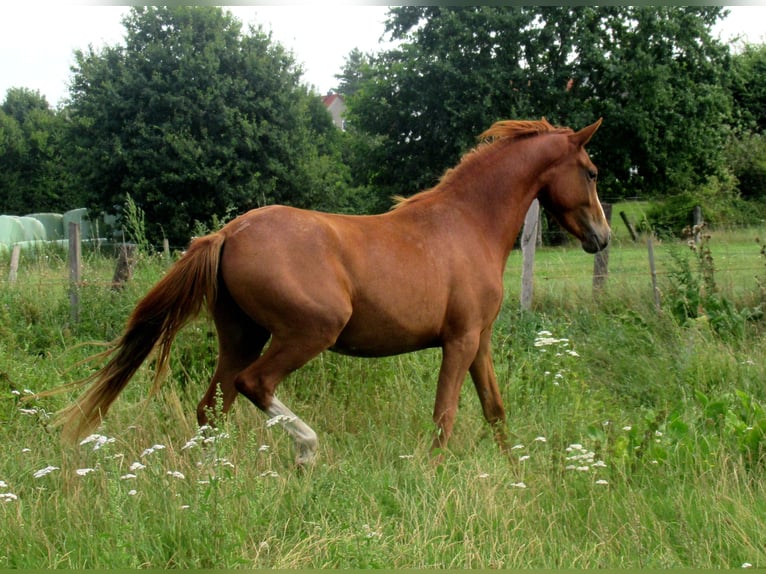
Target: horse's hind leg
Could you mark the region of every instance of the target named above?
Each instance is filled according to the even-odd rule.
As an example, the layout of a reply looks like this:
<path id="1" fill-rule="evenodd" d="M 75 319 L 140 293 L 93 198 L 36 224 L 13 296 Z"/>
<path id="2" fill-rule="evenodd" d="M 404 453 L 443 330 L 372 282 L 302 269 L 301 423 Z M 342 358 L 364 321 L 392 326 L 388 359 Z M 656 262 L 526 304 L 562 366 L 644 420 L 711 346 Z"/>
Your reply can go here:
<path id="1" fill-rule="evenodd" d="M 268 332 L 250 319 L 231 299 L 225 289 L 221 289 L 214 313 L 214 318 L 218 336 L 218 357 L 216 369 L 209 386 L 197 408 L 197 418 L 200 425 L 207 424 L 219 408 L 222 413 L 228 412 L 236 398 L 237 392 L 234 383 L 235 376 L 258 358 L 270 336 Z M 215 404 L 220 397 L 220 405 Z"/>
<path id="2" fill-rule="evenodd" d="M 317 448 L 317 435 L 310 427 L 286 406 L 273 395 L 277 385 L 287 376 L 331 345 L 333 341 L 315 340 L 308 340 L 304 337 L 299 340 L 274 338 L 265 353 L 251 365 L 235 377 L 235 388 L 250 400 L 260 409 L 269 415 L 275 423 L 280 423 L 293 438 L 297 449 L 296 464 L 303 465 L 312 461 L 315 456 Z"/>

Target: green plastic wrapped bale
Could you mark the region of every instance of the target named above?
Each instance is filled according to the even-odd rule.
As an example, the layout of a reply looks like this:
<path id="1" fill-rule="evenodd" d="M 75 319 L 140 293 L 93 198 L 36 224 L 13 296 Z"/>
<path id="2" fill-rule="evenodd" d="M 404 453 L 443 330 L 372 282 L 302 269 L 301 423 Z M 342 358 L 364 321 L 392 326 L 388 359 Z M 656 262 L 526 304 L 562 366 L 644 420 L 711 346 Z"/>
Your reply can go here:
<path id="1" fill-rule="evenodd" d="M 45 227 L 40 221 L 31 217 L 25 216 L 18 219 L 24 230 L 24 237 L 23 241 L 45 241 L 47 238 Z"/>
<path id="2" fill-rule="evenodd" d="M 6 215 L 0 215 L 0 243 L 1 243 L 9 247 L 18 242 L 25 240 L 25 233 L 24 228 L 18 217 Z"/>
<path id="3" fill-rule="evenodd" d="M 81 240 L 93 239 L 93 234 L 91 222 L 88 216 L 88 212 L 87 208 L 77 208 L 69 211 L 63 214 L 63 225 L 65 238 L 69 238 L 69 223 L 73 222 L 80 224 L 80 236 Z"/>
<path id="4" fill-rule="evenodd" d="M 63 215 L 58 213 L 34 213 L 27 216 L 38 220 L 44 226 L 47 240 L 56 240 L 65 238 L 63 219 Z"/>

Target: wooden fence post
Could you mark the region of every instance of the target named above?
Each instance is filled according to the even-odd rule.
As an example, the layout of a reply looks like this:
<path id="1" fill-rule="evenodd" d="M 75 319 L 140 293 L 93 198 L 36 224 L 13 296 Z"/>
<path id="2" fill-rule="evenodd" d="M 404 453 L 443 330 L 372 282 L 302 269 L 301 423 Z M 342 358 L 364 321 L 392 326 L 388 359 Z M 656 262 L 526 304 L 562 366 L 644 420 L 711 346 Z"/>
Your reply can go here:
<path id="1" fill-rule="evenodd" d="M 701 206 L 697 205 L 693 211 L 693 232 L 694 240 L 695 244 L 699 244 L 700 240 L 701 224 L 703 223 L 702 212 Z"/>
<path id="2" fill-rule="evenodd" d="M 598 296 L 605 287 L 608 273 L 609 247 L 607 244 L 607 247 L 596 254 L 594 260 L 593 283 L 593 291 L 594 297 Z M 611 224 L 612 204 L 603 203 L 602 206 L 607 222 Z"/>
<path id="3" fill-rule="evenodd" d="M 538 199 L 534 199 L 526 215 L 522 231 L 521 242 L 521 246 L 523 258 L 522 267 L 522 281 L 520 301 L 521 309 L 526 310 L 531 309 L 533 294 L 533 286 L 534 262 L 539 224 L 539 216 L 540 212 Z"/>
<path id="4" fill-rule="evenodd" d="M 112 290 L 120 290 L 124 287 L 126 282 L 132 278 L 135 264 L 136 244 L 122 243 L 119 248 L 117 262 L 113 276 L 112 285 Z"/>
<path id="5" fill-rule="evenodd" d="M 634 243 L 638 241 L 637 233 L 634 226 L 630 221 L 625 211 L 620 211 L 620 215 L 626 226 Z"/>
<path id="6" fill-rule="evenodd" d="M 657 276 L 654 256 L 652 235 L 650 235 L 647 240 L 648 255 L 650 268 L 655 309 L 658 313 L 660 310 L 660 296 L 657 284 Z"/>
<path id="7" fill-rule="evenodd" d="M 17 273 L 19 264 L 21 245 L 15 244 L 12 249 L 10 264 L 10 269 L 8 279 L 9 283 L 15 283 L 17 277 Z"/>
<path id="8" fill-rule="evenodd" d="M 81 254 L 80 225 L 75 222 L 70 222 L 68 226 L 69 240 L 68 239 L 69 253 L 69 275 L 70 287 L 69 291 L 71 318 L 74 324 L 79 323 L 79 312 L 80 302 L 79 293 L 81 281 Z"/>

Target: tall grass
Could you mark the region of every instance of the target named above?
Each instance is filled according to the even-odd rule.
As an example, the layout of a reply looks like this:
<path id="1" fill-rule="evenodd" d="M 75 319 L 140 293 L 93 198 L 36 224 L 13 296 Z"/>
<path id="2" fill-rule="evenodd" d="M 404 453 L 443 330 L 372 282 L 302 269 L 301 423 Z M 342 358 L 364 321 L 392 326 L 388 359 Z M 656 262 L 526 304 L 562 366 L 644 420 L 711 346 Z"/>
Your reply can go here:
<path id="1" fill-rule="evenodd" d="M 292 441 L 251 405 L 241 399 L 219 429 L 197 429 L 193 411 L 214 369 L 216 346 L 213 328 L 203 318 L 184 329 L 174 349 L 170 379 L 159 396 L 147 401 L 151 368 L 142 369 L 113 408 L 98 435 L 84 445 L 63 446 L 50 419 L 72 396 L 23 401 L 25 395 L 82 377 L 96 367 L 80 361 L 101 348 L 89 343 L 114 339 L 139 296 L 164 272 L 163 262 L 145 257 L 125 291 L 109 290 L 113 261 L 93 254 L 86 259 L 80 323 L 71 325 L 64 268 L 56 256 L 24 261 L 17 283 L 0 286 L 0 568 L 248 568 L 391 567 L 528 568 L 665 567 L 723 568 L 766 565 L 764 451 L 766 428 L 763 322 L 755 312 L 742 319 L 744 328 L 728 333 L 715 330 L 705 315 L 681 319 L 669 311 L 674 261 L 663 245 L 658 249 L 664 308 L 654 310 L 644 247 L 618 241 L 609 257 L 612 270 L 606 292 L 595 302 L 590 287 L 592 260 L 573 249 L 542 250 L 538 260 L 534 309 L 525 313 L 518 311 L 518 262 L 513 254 L 507 277 L 508 295 L 495 328 L 494 355 L 514 447 L 510 463 L 497 450 L 469 381 L 465 386 L 448 458 L 439 466 L 432 466 L 428 452 L 439 351 L 367 361 L 325 353 L 282 384 L 279 396 L 320 433 L 318 463 L 302 472 L 293 467 Z M 720 237 L 711 242 L 720 290 L 739 309 L 760 304 L 758 247 L 748 239 Z M 727 274 L 725 253 L 741 252 L 749 259 Z"/>

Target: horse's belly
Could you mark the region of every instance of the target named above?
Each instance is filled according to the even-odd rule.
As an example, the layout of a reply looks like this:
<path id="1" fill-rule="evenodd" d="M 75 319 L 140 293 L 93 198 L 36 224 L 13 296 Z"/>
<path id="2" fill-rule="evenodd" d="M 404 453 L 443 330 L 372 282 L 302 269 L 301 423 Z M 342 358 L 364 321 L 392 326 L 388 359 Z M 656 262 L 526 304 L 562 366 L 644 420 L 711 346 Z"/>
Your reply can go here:
<path id="1" fill-rule="evenodd" d="M 377 342 L 373 344 L 363 341 L 348 340 L 339 338 L 335 345 L 329 348 L 331 351 L 342 354 L 359 357 L 383 357 L 397 355 L 411 352 L 427 348 L 440 346 L 441 342 L 437 339 L 404 342 L 398 341 Z"/>
<path id="2" fill-rule="evenodd" d="M 438 335 L 439 328 L 434 321 L 424 320 L 424 317 L 415 317 L 409 314 L 393 315 L 382 313 L 367 314 L 363 313 L 355 313 L 338 337 L 331 350 L 348 355 L 367 357 L 378 357 L 395 355 L 441 345 Z"/>

